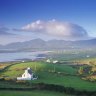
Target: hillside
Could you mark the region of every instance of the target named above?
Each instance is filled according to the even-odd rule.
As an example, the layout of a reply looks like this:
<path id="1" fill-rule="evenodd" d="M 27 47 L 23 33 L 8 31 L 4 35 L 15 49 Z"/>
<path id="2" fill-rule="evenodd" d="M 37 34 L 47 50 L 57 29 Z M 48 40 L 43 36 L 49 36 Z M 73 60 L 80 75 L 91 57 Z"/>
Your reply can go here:
<path id="1" fill-rule="evenodd" d="M 58 40 L 53 40 L 45 41 L 41 39 L 35 39 L 33 40 L 32 40 L 24 42 L 20 42 L 12 43 L 5 45 L 0 45 L 0 49 L 10 49 L 14 51 L 14 50 L 23 51 L 30 50 L 28 51 L 33 50 L 33 51 L 36 50 L 56 50 L 56 49 L 60 50 L 65 49 L 67 50 L 70 49 L 68 50 L 73 49 L 86 49 L 87 48 L 88 49 L 90 45 L 90 48 L 96 48 L 96 39 L 84 40 L 76 41 L 72 41 Z"/>
<path id="2" fill-rule="evenodd" d="M 62 65 L 56 64 L 55 65 L 51 63 L 51 64 L 46 63 L 42 62 L 27 62 L 25 63 L 19 63 L 11 66 L 2 72 L 0 72 L 0 76 L 12 78 L 16 78 L 17 76 L 21 76 L 24 71 L 27 67 L 31 67 L 35 73 L 38 77 L 38 79 L 34 81 L 30 81 L 31 84 L 41 83 L 41 82 L 46 84 L 50 84 L 61 85 L 67 87 L 71 87 L 76 89 L 81 90 L 96 91 L 96 83 L 91 82 L 80 79 L 82 78 L 78 76 L 77 73 L 78 70 L 75 68 L 71 66 L 66 65 Z"/>

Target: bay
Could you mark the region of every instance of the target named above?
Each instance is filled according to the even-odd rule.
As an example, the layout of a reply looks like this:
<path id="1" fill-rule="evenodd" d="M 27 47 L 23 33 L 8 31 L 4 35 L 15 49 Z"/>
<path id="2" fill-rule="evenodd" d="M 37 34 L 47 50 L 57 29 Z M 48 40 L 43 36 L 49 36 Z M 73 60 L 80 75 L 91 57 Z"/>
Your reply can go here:
<path id="1" fill-rule="evenodd" d="M 44 57 L 40 57 L 37 55 L 48 53 L 44 51 L 37 51 L 35 52 L 19 52 L 5 53 L 0 53 L 0 62 L 6 62 L 11 61 L 15 61 L 28 60 L 33 60 L 37 58 L 46 58 Z"/>

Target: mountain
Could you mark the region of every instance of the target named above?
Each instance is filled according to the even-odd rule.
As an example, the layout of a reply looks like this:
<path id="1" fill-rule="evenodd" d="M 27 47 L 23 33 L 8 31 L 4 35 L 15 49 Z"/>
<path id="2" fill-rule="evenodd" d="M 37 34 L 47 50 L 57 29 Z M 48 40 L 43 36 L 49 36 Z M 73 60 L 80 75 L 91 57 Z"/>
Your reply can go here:
<path id="1" fill-rule="evenodd" d="M 83 49 L 86 48 L 95 48 L 96 46 L 96 39 L 85 40 L 73 41 L 58 40 L 53 40 L 45 41 L 41 39 L 36 39 L 32 40 L 24 42 L 20 42 L 12 43 L 5 45 L 0 45 L 0 49 L 4 49 L 17 50 L 42 50 L 40 49 L 45 50 L 53 50 L 56 49 L 54 50 L 59 49 L 76 49 L 80 48 L 78 49 L 83 48 Z"/>
<path id="2" fill-rule="evenodd" d="M 20 49 L 24 48 L 22 49 L 27 48 L 42 48 L 42 46 L 45 46 L 45 41 L 44 41 L 41 39 L 36 39 L 28 41 L 25 42 L 21 42 L 11 43 L 4 46 L 0 46 L 1 50 L 2 48 L 5 49 Z"/>

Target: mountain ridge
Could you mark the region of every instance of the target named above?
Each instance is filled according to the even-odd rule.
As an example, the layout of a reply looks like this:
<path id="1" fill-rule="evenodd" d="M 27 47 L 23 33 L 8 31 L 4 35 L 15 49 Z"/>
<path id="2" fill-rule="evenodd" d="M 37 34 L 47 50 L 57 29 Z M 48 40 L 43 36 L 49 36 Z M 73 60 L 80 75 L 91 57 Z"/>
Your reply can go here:
<path id="1" fill-rule="evenodd" d="M 18 42 L 12 43 L 5 45 L 0 45 L 0 49 L 21 49 L 19 50 L 26 49 L 32 49 L 30 48 L 35 49 L 35 48 L 40 49 L 55 49 L 53 48 L 57 49 L 56 48 L 58 49 L 63 48 L 61 49 L 66 48 L 83 48 L 92 47 L 96 47 L 96 38 L 88 40 L 84 40 L 72 41 L 59 40 L 53 39 L 55 40 L 51 40 L 45 41 L 39 38 L 38 39 L 34 39 L 29 41 L 22 42 Z"/>

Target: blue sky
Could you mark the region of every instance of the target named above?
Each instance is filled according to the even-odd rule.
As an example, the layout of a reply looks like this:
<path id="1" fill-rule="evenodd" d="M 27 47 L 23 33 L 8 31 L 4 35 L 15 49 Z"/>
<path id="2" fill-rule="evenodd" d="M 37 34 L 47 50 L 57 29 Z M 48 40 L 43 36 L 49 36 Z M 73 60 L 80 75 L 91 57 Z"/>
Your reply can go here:
<path id="1" fill-rule="evenodd" d="M 96 37 L 96 0 L 0 0 L 0 42 L 4 43 L 4 44 L 12 42 L 23 41 L 30 40 L 35 38 L 39 38 L 39 37 L 44 39 L 47 38 L 57 37 L 60 38 L 60 34 L 56 33 L 49 34 L 50 32 L 54 32 L 52 31 L 48 32 L 50 31 L 45 32 L 45 33 L 40 30 L 37 32 L 33 32 L 32 26 L 29 26 L 32 28 L 30 28 L 30 32 L 26 32 L 29 31 L 28 27 L 27 30 L 22 30 L 22 27 L 29 25 L 27 24 L 32 24 L 39 20 L 43 22 L 40 23 L 39 25 L 44 27 L 44 25 L 45 23 L 48 28 L 51 26 L 47 25 L 48 21 L 55 19 L 57 21 L 52 24 L 54 25 L 53 27 L 59 26 L 61 23 L 62 27 L 64 25 L 65 26 L 63 29 L 66 27 L 67 29 L 68 27 L 71 31 L 70 30 L 69 35 L 71 32 L 73 37 L 73 33 L 75 34 L 72 30 L 74 29 L 75 31 L 79 32 L 77 27 L 80 26 L 88 33 L 89 37 Z M 72 26 L 74 26 L 71 24 L 76 24 L 76 25 L 73 29 Z M 68 22 L 69 25 L 68 26 L 66 25 L 65 22 Z M 14 31 L 13 29 L 18 29 L 18 31 Z M 62 30 L 60 28 L 60 30 L 62 34 Z M 75 30 L 74 28 L 76 27 L 77 29 Z M 44 22 L 43 25 L 41 23 Z M 63 25 L 62 25 L 62 21 L 63 23 L 64 21 Z M 37 24 L 35 27 L 37 28 Z M 52 28 L 49 30 L 53 30 Z M 42 34 L 38 34 L 41 32 Z M 65 36 L 65 32 L 63 35 Z M 71 27 L 71 28 L 69 28 L 70 25 Z M 43 31 L 45 31 L 46 30 L 41 30 Z M 37 31 L 37 30 L 38 29 L 34 30 Z M 55 35 L 59 34 L 58 35 L 58 36 Z M 10 33 L 12 34 L 7 34 Z M 46 36 L 49 35 L 48 37 Z"/>

